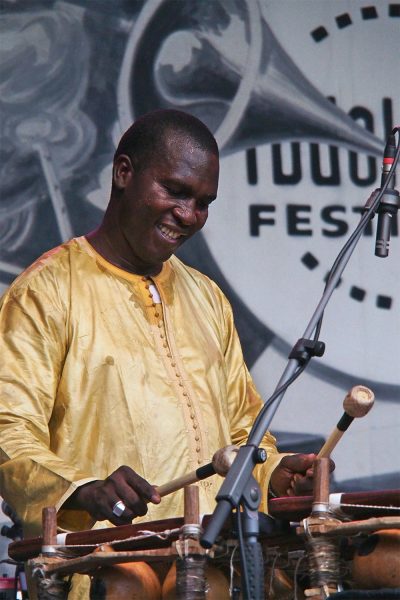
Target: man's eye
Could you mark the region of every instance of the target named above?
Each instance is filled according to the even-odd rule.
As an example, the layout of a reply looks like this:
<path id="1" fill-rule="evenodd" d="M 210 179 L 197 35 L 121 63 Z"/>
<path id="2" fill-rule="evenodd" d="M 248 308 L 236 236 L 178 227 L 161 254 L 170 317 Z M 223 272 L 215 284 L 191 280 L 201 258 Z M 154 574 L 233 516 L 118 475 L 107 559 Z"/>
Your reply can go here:
<path id="1" fill-rule="evenodd" d="M 182 198 L 186 196 L 185 192 L 179 189 L 170 188 L 166 186 L 165 187 L 165 188 L 168 194 L 176 198 Z"/>

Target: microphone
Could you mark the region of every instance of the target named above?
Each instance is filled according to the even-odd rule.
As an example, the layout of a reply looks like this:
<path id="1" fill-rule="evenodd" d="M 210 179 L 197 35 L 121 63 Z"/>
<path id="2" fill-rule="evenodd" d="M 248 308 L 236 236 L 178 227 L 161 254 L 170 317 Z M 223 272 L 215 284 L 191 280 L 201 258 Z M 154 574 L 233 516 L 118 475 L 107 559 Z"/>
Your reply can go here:
<path id="1" fill-rule="evenodd" d="M 393 175 L 389 184 L 381 199 L 378 210 L 378 216 L 376 237 L 375 250 L 375 255 L 383 258 L 388 256 L 391 230 L 392 224 L 392 217 L 396 215 L 397 211 L 400 207 L 400 203 L 399 192 L 394 189 L 395 179 Z M 385 148 L 382 166 L 381 189 L 385 185 L 395 159 L 396 149 L 395 137 L 393 133 L 388 137 Z"/>

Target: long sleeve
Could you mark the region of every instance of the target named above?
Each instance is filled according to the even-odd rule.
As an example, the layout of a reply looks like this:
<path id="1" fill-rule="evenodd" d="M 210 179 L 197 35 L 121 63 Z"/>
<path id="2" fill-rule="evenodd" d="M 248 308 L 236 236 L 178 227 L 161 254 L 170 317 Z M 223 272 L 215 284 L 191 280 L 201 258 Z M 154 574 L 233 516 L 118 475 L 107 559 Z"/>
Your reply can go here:
<path id="1" fill-rule="evenodd" d="M 152 302 L 145 278 L 118 269 L 96 254 L 84 238 L 77 238 L 45 255 L 18 279 L 4 297 L 0 313 L 0 493 L 23 520 L 26 535 L 37 535 L 41 529 L 41 507 L 55 505 L 58 510 L 58 525 L 65 529 L 81 530 L 92 526 L 93 521 L 85 511 L 62 510 L 63 503 L 82 483 L 105 478 L 121 465 L 128 465 L 148 481 L 160 485 L 209 462 L 215 451 L 231 443 L 244 444 L 262 403 L 245 366 L 229 303 L 215 284 L 174 257 L 165 263 L 162 272 L 153 279 L 162 299 L 162 310 Z M 160 505 L 149 505 L 146 521 L 176 516 L 183 514 L 183 492 L 164 497 Z M 282 456 L 277 454 L 273 436 L 266 434 L 262 444 L 268 452 L 268 462 L 256 470 L 263 490 L 267 489 L 269 474 Z M 199 483 L 201 509 L 204 514 L 212 512 L 221 480 L 215 476 Z"/>
<path id="2" fill-rule="evenodd" d="M 41 520 L 41 511 L 43 506 L 55 505 L 70 487 L 72 482 L 91 480 L 90 475 L 67 463 L 53 452 L 49 426 L 52 421 L 57 388 L 65 358 L 67 340 L 65 311 L 56 284 L 52 285 L 51 277 L 46 279 L 46 290 L 36 277 L 25 282 L 14 286 L 3 299 L 0 315 L 1 360 L 0 367 L 0 486 L 1 494 L 17 513 L 24 523 L 25 529 L 31 534 L 36 533 Z"/>
<path id="3" fill-rule="evenodd" d="M 226 342 L 225 358 L 228 369 L 228 397 L 232 441 L 239 446 L 245 444 L 254 421 L 263 405 L 262 400 L 256 389 L 250 374 L 245 364 L 239 339 L 234 324 L 232 311 L 229 303 L 224 301 L 224 319 L 226 330 Z M 285 455 L 277 452 L 275 437 L 271 433 L 266 432 L 260 445 L 267 453 L 267 460 L 265 464 L 256 466 L 254 474 L 260 485 L 262 493 L 262 503 L 261 510 L 267 511 L 267 492 L 270 478 L 273 471 Z"/>

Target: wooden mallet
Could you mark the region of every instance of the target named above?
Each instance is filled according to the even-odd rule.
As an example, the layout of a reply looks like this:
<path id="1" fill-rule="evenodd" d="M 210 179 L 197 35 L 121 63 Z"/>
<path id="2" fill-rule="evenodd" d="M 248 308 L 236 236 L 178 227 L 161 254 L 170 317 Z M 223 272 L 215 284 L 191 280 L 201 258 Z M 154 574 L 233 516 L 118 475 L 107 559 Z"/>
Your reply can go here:
<path id="1" fill-rule="evenodd" d="M 338 443 L 354 419 L 366 415 L 371 408 L 374 402 L 374 394 L 368 387 L 361 385 L 356 385 L 348 392 L 343 402 L 344 412 L 342 416 L 317 455 L 317 458 L 321 458 L 330 457 L 331 453 Z M 287 491 L 287 494 L 290 495 L 291 490 L 295 489 L 297 482 L 301 479 L 301 475 L 296 473 L 293 477 L 290 486 Z"/>
<path id="2" fill-rule="evenodd" d="M 343 402 L 344 413 L 338 422 L 335 428 L 331 433 L 323 446 L 317 456 L 318 458 L 329 457 L 331 453 L 354 419 L 365 416 L 370 410 L 374 402 L 374 393 L 368 387 L 361 385 L 356 385 L 348 392 Z"/>
<path id="3" fill-rule="evenodd" d="M 198 469 L 171 481 L 163 485 L 155 487 L 161 497 L 165 496 L 186 486 L 216 474 L 223 476 L 225 476 L 233 462 L 239 449 L 236 445 L 230 445 L 218 450 L 214 455 L 211 462 L 198 468 Z"/>

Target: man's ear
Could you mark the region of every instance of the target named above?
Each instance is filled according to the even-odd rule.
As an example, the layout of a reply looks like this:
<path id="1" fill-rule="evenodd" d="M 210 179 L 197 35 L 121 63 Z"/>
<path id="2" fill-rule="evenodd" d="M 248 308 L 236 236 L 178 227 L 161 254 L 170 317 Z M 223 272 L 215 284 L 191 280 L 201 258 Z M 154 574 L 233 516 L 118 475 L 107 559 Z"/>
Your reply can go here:
<path id="1" fill-rule="evenodd" d="M 133 168 L 132 163 L 129 157 L 125 154 L 121 154 L 114 159 L 113 170 L 113 183 L 115 188 L 121 190 L 125 189 L 127 185 L 131 179 L 133 175 Z"/>

